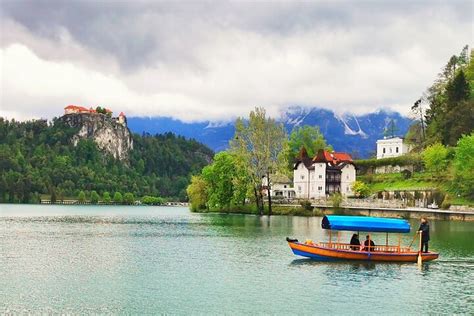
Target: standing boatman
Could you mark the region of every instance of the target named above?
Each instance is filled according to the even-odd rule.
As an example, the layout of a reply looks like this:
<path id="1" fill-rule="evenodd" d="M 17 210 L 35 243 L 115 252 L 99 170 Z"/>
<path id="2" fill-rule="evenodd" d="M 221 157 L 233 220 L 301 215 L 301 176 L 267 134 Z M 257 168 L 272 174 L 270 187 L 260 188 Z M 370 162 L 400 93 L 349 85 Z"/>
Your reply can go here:
<path id="1" fill-rule="evenodd" d="M 430 239 L 429 232 L 429 225 L 425 217 L 421 218 L 421 224 L 418 230 L 418 231 L 421 235 L 421 242 L 422 242 L 420 251 L 427 253 L 428 251 L 428 243 Z M 424 248 L 424 252 L 423 250 Z"/>

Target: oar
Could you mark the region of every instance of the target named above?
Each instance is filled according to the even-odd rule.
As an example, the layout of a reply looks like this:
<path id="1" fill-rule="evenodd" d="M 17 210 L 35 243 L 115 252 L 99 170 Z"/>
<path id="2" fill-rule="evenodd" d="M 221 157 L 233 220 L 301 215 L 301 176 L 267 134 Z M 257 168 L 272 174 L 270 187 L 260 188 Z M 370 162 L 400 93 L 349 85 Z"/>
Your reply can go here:
<path id="1" fill-rule="evenodd" d="M 419 232 L 417 231 L 415 234 L 413 239 L 408 248 L 412 248 L 411 247 Z"/>
<path id="2" fill-rule="evenodd" d="M 422 235 L 420 232 L 419 247 L 419 252 L 417 260 L 418 265 L 421 266 L 422 264 L 422 248 L 421 250 L 422 244 Z"/>

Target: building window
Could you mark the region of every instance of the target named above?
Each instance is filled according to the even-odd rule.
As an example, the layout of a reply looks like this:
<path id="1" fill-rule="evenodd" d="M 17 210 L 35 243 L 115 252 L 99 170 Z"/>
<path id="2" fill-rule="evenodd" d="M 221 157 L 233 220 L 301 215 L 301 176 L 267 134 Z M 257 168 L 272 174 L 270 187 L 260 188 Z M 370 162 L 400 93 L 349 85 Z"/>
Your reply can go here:
<path id="1" fill-rule="evenodd" d="M 346 191 L 349 192 L 350 190 L 350 188 L 348 187 L 346 187 Z"/>
<path id="2" fill-rule="evenodd" d="M 301 179 L 304 180 L 304 175 L 301 175 Z"/>
<path id="3" fill-rule="evenodd" d="M 390 150 L 390 153 L 392 153 L 392 148 L 388 149 Z"/>
<path id="4" fill-rule="evenodd" d="M 301 191 L 301 186 L 298 186 L 298 191 Z"/>
<path id="5" fill-rule="evenodd" d="M 318 191 L 322 191 L 322 186 L 318 186 Z"/>
<path id="6" fill-rule="evenodd" d="M 383 148 L 383 152 L 385 155 L 386 152 L 386 148 Z"/>
<path id="7" fill-rule="evenodd" d="M 322 175 L 319 175 L 319 179 L 322 179 Z"/>
<path id="8" fill-rule="evenodd" d="M 349 179 L 349 175 L 346 175 L 346 179 Z"/>
<path id="9" fill-rule="evenodd" d="M 396 148 L 396 153 L 400 152 L 399 151 L 399 148 L 397 146 Z"/>
<path id="10" fill-rule="evenodd" d="M 284 188 L 287 188 L 287 185 L 284 185 Z"/>

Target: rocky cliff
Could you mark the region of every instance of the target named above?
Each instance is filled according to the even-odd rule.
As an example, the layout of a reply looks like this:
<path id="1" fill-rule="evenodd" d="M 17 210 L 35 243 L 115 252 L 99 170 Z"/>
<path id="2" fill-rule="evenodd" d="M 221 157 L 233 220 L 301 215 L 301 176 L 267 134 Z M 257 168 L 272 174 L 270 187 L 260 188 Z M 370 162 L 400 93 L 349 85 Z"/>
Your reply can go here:
<path id="1" fill-rule="evenodd" d="M 77 145 L 78 141 L 82 139 L 93 139 L 100 149 L 112 155 L 117 159 L 122 160 L 127 160 L 129 152 L 133 147 L 133 141 L 129 130 L 126 124 L 118 123 L 115 118 L 111 118 L 106 115 L 94 113 L 82 113 L 78 114 L 66 114 L 59 119 L 71 127 L 79 128 L 78 133 L 73 136 L 72 141 L 74 145 Z"/>

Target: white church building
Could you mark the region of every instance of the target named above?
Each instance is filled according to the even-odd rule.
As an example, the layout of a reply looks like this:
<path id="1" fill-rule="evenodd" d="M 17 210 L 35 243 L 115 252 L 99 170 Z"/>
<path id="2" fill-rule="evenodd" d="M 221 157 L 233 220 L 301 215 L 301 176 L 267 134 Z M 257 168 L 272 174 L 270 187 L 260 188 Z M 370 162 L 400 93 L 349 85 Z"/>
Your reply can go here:
<path id="1" fill-rule="evenodd" d="M 321 149 L 314 158 L 309 157 L 305 148 L 302 148 L 299 157 L 294 166 L 294 176 L 293 181 L 295 193 L 297 198 L 306 199 L 322 198 L 338 192 L 344 195 L 353 195 L 352 186 L 356 179 L 356 168 L 350 155 L 346 153 L 328 152 Z"/>
<path id="2" fill-rule="evenodd" d="M 377 159 L 396 157 L 407 154 L 410 149 L 409 145 L 405 143 L 403 138 L 399 137 L 395 137 L 389 138 L 384 137 L 384 139 L 377 140 Z"/>

